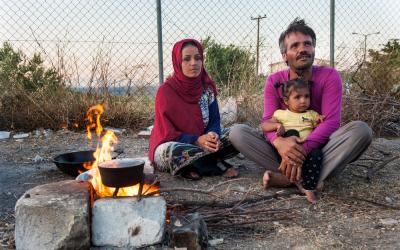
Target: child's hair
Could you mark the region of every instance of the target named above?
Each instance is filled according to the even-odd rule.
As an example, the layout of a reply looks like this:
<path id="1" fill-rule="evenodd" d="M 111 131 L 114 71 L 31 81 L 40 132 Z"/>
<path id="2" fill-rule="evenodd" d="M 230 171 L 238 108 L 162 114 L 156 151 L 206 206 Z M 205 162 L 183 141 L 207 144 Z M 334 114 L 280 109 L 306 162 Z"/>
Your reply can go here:
<path id="1" fill-rule="evenodd" d="M 289 98 L 290 95 L 293 90 L 304 88 L 310 89 L 310 82 L 304 81 L 304 80 L 300 78 L 296 78 L 296 79 L 289 80 L 283 84 L 283 89 L 282 93 L 284 98 Z"/>

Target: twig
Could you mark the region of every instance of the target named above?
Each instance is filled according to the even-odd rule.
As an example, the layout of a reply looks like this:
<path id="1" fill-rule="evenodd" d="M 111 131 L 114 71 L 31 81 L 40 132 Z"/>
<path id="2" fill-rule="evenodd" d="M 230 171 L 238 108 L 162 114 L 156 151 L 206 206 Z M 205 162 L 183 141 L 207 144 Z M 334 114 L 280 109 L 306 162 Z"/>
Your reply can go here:
<path id="1" fill-rule="evenodd" d="M 222 203 L 224 202 L 218 202 L 217 200 L 214 200 L 210 201 L 182 201 L 176 202 L 184 206 L 202 206 L 215 207 L 228 208 L 232 207 L 237 204 L 237 201 Z M 255 202 L 262 201 L 268 199 L 276 199 L 290 196 L 294 194 L 301 194 L 299 190 L 294 190 L 296 191 L 291 191 L 286 193 L 280 194 L 276 193 L 272 195 L 262 196 L 264 197 L 250 198 L 246 199 L 242 202 Z"/>
<path id="2" fill-rule="evenodd" d="M 143 193 L 145 196 L 146 194 L 146 193 L 160 181 L 158 177 L 156 177 L 154 181 L 153 180 L 153 184 L 152 182 Z"/>
<path id="3" fill-rule="evenodd" d="M 386 205 L 388 204 L 381 203 L 363 198 L 356 196 L 340 196 L 335 194 L 331 194 L 330 192 L 329 196 L 333 196 L 346 201 L 352 201 L 356 200 L 369 203 L 376 206 L 384 207 L 389 209 L 398 210 L 400 209 L 400 206 Z"/>
<path id="4" fill-rule="evenodd" d="M 215 228 L 228 227 L 244 225 L 253 224 L 263 222 L 271 222 L 271 218 L 266 218 L 268 219 L 259 219 L 242 221 L 238 222 L 226 223 L 207 223 L 207 226 L 210 227 Z M 273 218 L 274 221 L 291 219 L 294 217 L 287 216 L 283 216 L 280 218 Z"/>
<path id="5" fill-rule="evenodd" d="M 229 183 L 235 182 L 241 180 L 247 180 L 250 178 L 235 178 L 237 179 L 233 179 L 221 182 L 215 185 L 209 189 L 209 191 L 213 190 L 217 187 L 228 184 Z"/>
<path id="6" fill-rule="evenodd" d="M 207 190 L 202 190 L 186 188 L 171 188 L 169 189 L 160 189 L 158 190 L 145 195 L 144 195 L 145 197 L 150 196 L 161 193 L 182 192 L 191 192 L 205 194 L 213 196 L 218 198 L 220 197 Z"/>
<path id="7" fill-rule="evenodd" d="M 350 163 L 350 165 L 363 167 L 364 168 L 370 168 L 370 166 L 358 163 Z"/>
<path id="8" fill-rule="evenodd" d="M 202 190 L 186 188 L 178 188 L 164 189 L 160 189 L 157 191 L 152 192 L 148 194 L 146 194 L 146 196 L 150 196 L 155 194 L 164 192 L 167 193 L 179 191 L 186 192 L 192 192 L 206 194 L 213 195 L 211 196 L 219 197 L 219 196 L 212 193 L 215 192 L 215 188 L 216 188 L 223 185 L 237 181 L 246 179 L 250 179 L 248 178 L 236 178 L 238 179 L 227 180 L 229 181 L 224 181 L 215 185 L 210 188 L 206 190 Z"/>
<path id="9" fill-rule="evenodd" d="M 374 145 L 371 145 L 372 148 L 376 150 L 382 154 L 386 156 L 391 155 L 391 153 L 383 150 L 381 149 L 380 149 Z"/>
<path id="10" fill-rule="evenodd" d="M 382 158 L 378 158 L 366 157 L 361 157 L 363 158 L 359 158 L 359 161 L 367 160 L 370 161 L 382 161 Z"/>
<path id="11" fill-rule="evenodd" d="M 389 159 L 385 160 L 385 161 L 375 168 L 371 169 L 368 170 L 367 175 L 367 180 L 371 180 L 371 179 L 373 175 L 374 174 L 378 171 L 382 169 L 389 163 L 399 158 L 400 158 L 400 155 L 396 155 L 398 156 L 394 156 Z"/>

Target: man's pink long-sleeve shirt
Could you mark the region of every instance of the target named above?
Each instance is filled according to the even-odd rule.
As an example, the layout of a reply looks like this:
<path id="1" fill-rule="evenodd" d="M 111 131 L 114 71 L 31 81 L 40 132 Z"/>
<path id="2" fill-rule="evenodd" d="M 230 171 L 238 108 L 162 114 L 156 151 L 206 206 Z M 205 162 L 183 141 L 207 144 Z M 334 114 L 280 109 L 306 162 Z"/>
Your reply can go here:
<path id="1" fill-rule="evenodd" d="M 320 148 L 327 142 L 331 134 L 339 128 L 341 117 L 342 91 L 342 82 L 339 74 L 335 69 L 323 66 L 313 66 L 312 68 L 311 103 L 309 108 L 325 116 L 324 120 L 307 138 L 303 145 L 306 152 L 310 153 L 313 149 Z M 289 70 L 282 70 L 269 76 L 265 84 L 264 93 L 264 110 L 262 122 L 271 118 L 274 112 L 278 109 L 287 109 L 287 107 L 284 103 L 282 97 L 282 88 L 280 85 L 287 81 L 289 77 Z M 264 133 L 267 139 L 272 143 L 277 137 L 275 132 L 267 132 L 269 133 Z"/>

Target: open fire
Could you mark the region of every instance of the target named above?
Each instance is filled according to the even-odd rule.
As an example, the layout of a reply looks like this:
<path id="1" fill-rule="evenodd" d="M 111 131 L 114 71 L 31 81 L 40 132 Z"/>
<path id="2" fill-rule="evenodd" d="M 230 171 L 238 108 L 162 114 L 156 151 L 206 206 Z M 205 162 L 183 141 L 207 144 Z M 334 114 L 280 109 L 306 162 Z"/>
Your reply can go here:
<path id="1" fill-rule="evenodd" d="M 85 118 L 88 122 L 87 127 L 87 138 L 92 141 L 92 131 L 94 130 L 96 135 L 99 139 L 97 145 L 96 150 L 93 155 L 96 160 L 91 164 L 86 164 L 84 168 L 92 169 L 92 177 L 91 182 L 96 192 L 99 197 L 107 197 L 115 195 L 118 196 L 136 196 L 139 194 L 139 190 L 140 184 L 132 186 L 119 188 L 118 193 L 114 195 L 115 188 L 104 185 L 101 176 L 99 169 L 99 165 L 103 162 L 110 161 L 112 160 L 112 153 L 114 149 L 118 142 L 118 138 L 113 131 L 108 130 L 104 132 L 100 120 L 101 116 L 104 112 L 104 106 L 101 104 L 97 104 L 97 105 L 90 107 L 87 113 Z M 158 190 L 158 188 L 152 185 L 144 184 L 143 187 L 142 195 L 154 192 Z"/>

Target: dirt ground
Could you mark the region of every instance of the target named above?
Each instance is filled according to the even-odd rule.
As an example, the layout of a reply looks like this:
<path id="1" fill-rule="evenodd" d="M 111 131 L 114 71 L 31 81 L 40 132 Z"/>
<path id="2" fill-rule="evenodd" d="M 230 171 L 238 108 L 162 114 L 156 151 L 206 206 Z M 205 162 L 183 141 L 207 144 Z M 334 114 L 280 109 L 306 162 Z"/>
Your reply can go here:
<path id="1" fill-rule="evenodd" d="M 269 208 L 280 213 L 278 217 L 259 212 L 242 218 L 255 221 L 248 226 L 244 223 L 235 225 L 231 221 L 221 222 L 231 226 L 219 227 L 214 224 L 208 228 L 211 239 L 223 239 L 223 243 L 215 245 L 211 249 L 385 249 L 400 249 L 400 159 L 393 160 L 372 175 L 369 182 L 366 177 L 368 172 L 379 167 L 383 161 L 399 154 L 400 150 L 400 140 L 377 138 L 361 160 L 349 165 L 341 175 L 326 182 L 324 191 L 317 205 L 308 204 L 303 196 L 296 194 L 287 194 L 296 192 L 295 188 L 262 190 L 260 183 L 263 169 L 242 158 L 236 158 L 232 160 L 239 171 L 241 177 L 233 181 L 228 181 L 222 177 L 206 177 L 199 181 L 191 181 L 156 172 L 160 177 L 162 189 L 185 188 L 196 190 L 207 190 L 213 187 L 217 198 L 212 195 L 193 192 L 171 192 L 164 194 L 168 204 L 184 204 L 191 201 L 199 202 L 216 201 L 220 203 L 233 204 L 235 208 L 244 211 Z M 0 141 L 0 249 L 14 249 L 14 207 L 17 200 L 25 191 L 38 185 L 73 178 L 60 172 L 51 161 L 52 157 L 62 153 L 93 148 L 87 140 L 85 134 L 68 131 L 58 131 L 50 134 L 30 137 L 21 141 L 13 139 Z M 146 155 L 148 141 L 130 133 L 119 135 L 120 145 L 125 151 L 120 157 L 137 157 Z M 213 209 L 216 214 L 216 208 L 196 207 L 191 206 L 191 210 L 210 215 Z"/>

